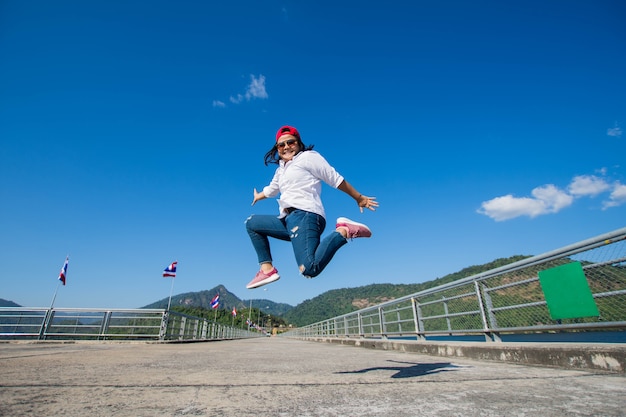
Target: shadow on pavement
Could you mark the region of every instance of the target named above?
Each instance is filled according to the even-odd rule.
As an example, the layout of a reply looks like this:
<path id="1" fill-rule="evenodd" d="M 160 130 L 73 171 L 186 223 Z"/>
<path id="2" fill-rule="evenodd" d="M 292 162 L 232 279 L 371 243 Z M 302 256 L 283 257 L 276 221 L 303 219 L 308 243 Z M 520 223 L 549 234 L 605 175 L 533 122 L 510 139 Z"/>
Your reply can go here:
<path id="1" fill-rule="evenodd" d="M 337 374 L 352 374 L 365 373 L 373 371 L 383 371 L 387 370 L 398 371 L 390 377 L 393 378 L 407 378 L 416 377 L 443 372 L 452 371 L 459 367 L 448 362 L 436 363 L 422 363 L 404 362 L 389 360 L 387 361 L 400 364 L 412 365 L 410 366 L 401 366 L 375 367 L 352 371 L 347 371 L 337 372 Z"/>

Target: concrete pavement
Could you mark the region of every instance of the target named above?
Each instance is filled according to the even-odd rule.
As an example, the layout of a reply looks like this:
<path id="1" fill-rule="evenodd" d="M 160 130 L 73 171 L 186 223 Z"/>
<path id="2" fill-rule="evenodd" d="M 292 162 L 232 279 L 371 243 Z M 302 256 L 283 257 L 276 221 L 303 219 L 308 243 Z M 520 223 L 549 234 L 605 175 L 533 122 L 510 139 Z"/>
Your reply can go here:
<path id="1" fill-rule="evenodd" d="M 601 416 L 626 416 L 626 378 L 623 374 L 526 366 L 453 357 L 441 357 L 401 351 L 364 349 L 340 344 L 319 343 L 273 337 L 230 341 L 179 344 L 94 342 L 57 343 L 0 343 L 0 361 L 2 372 L 0 387 L 0 416 L 233 416 Z"/>

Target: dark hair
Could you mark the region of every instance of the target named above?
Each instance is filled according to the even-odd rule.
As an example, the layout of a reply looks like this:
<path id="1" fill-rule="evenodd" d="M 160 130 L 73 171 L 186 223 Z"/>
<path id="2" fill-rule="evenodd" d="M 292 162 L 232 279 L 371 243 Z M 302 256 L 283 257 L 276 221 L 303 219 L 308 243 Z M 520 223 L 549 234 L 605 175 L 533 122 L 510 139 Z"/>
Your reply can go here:
<path id="1" fill-rule="evenodd" d="M 276 144 L 264 155 L 264 163 L 266 166 L 271 163 L 275 164 L 279 164 L 280 158 L 278 155 L 278 150 Z M 296 137 L 296 139 L 300 148 L 301 152 L 306 151 L 312 150 L 314 147 L 314 145 L 306 146 L 300 139 Z"/>

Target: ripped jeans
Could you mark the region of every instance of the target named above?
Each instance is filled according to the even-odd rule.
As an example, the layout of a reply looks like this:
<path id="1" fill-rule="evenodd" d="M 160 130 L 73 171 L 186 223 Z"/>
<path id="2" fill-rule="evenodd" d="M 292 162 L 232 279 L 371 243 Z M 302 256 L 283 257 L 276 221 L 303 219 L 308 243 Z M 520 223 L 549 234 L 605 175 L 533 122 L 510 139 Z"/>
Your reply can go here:
<path id="1" fill-rule="evenodd" d="M 348 242 L 339 232 L 334 231 L 321 240 L 321 235 L 325 228 L 326 220 L 318 214 L 296 209 L 284 218 L 280 219 L 273 215 L 252 215 L 245 220 L 246 228 L 258 257 L 259 264 L 273 261 L 268 236 L 285 241 L 291 241 L 297 264 L 302 275 L 309 278 L 319 275 L 331 260 L 338 249 Z"/>

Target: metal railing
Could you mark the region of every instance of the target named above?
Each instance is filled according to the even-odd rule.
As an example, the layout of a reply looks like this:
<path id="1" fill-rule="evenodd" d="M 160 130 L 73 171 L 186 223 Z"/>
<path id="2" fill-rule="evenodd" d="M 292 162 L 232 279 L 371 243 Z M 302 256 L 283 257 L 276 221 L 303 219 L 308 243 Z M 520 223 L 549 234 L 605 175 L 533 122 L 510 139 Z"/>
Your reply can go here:
<path id="1" fill-rule="evenodd" d="M 263 336 L 257 332 L 225 325 L 210 320 L 161 309 L 94 309 L 72 308 L 36 308 L 6 307 L 0 309 L 0 340 L 144 340 L 167 341 L 198 341 L 248 338 Z"/>
<path id="2" fill-rule="evenodd" d="M 619 329 L 626 329 L 626 227 L 615 231 L 546 253 L 390 301 L 292 330 L 282 335 L 287 337 L 306 338 L 376 337 L 381 338 L 414 336 L 419 340 L 425 340 L 428 335 L 484 335 L 487 341 L 501 341 L 500 335 L 506 333 Z M 598 316 L 561 319 L 553 319 L 540 283 L 539 272 L 567 264 L 579 261 L 599 312 Z"/>

